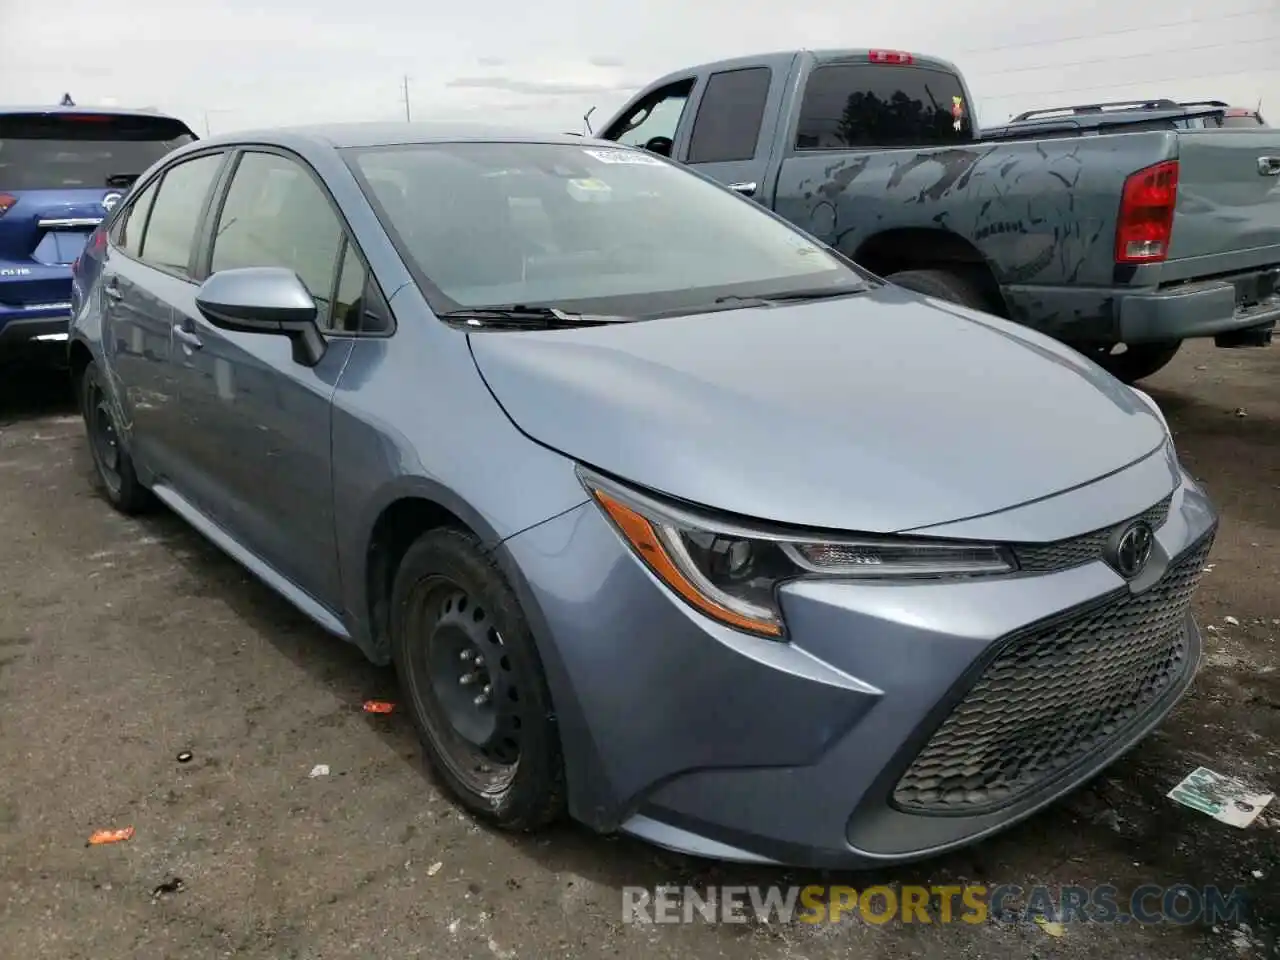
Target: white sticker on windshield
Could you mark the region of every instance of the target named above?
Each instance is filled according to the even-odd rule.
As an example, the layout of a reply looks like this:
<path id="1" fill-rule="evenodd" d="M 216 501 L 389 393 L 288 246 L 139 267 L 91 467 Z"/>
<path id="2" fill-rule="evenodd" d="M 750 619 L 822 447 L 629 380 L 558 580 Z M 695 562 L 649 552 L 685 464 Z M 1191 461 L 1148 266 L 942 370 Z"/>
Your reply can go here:
<path id="1" fill-rule="evenodd" d="M 609 200 L 612 190 L 607 184 L 597 178 L 580 178 L 568 180 L 568 194 L 580 202 L 605 202 Z"/>
<path id="2" fill-rule="evenodd" d="M 633 164 L 663 166 L 662 161 L 643 152 L 619 149 L 584 149 L 583 152 L 604 163 L 615 164 Z"/>

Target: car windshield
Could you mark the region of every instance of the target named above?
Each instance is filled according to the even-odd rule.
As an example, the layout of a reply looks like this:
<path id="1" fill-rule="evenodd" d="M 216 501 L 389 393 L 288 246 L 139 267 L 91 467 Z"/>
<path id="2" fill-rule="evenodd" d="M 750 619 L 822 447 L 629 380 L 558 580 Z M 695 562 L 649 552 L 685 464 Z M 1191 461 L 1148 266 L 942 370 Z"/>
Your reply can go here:
<path id="1" fill-rule="evenodd" d="M 866 289 L 868 279 L 818 245 L 753 204 L 651 154 L 604 145 L 513 142 L 466 142 L 351 149 L 350 160 L 404 255 L 418 273 L 435 312 L 504 305 L 553 306 L 563 310 L 633 317 L 690 312 L 716 304 L 725 309 L 759 299 L 802 292 L 823 296 Z"/>
<path id="2" fill-rule="evenodd" d="M 86 113 L 63 115 L 0 115 L 0 191 L 106 187 L 124 185 L 119 178 L 139 175 L 177 146 L 195 139 L 181 122 L 164 117 Z"/>

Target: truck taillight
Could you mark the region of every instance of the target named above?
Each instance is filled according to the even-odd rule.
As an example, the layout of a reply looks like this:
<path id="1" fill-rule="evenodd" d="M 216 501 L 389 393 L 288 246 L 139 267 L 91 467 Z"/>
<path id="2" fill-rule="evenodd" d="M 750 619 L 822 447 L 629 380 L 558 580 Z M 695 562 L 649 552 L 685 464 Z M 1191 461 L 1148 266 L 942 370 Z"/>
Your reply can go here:
<path id="1" fill-rule="evenodd" d="M 5 193 L 0 193 L 0 217 L 3 217 L 9 210 L 13 206 L 17 203 L 17 198 L 12 195 Z"/>
<path id="2" fill-rule="evenodd" d="M 915 56 L 908 52 L 888 50 L 870 50 L 869 59 L 873 63 L 904 65 L 913 65 Z"/>
<path id="3" fill-rule="evenodd" d="M 1124 183 L 1117 224 L 1115 252 L 1115 262 L 1125 264 L 1162 262 L 1167 257 L 1173 225 L 1179 173 L 1178 160 L 1159 163 L 1131 174 Z"/>

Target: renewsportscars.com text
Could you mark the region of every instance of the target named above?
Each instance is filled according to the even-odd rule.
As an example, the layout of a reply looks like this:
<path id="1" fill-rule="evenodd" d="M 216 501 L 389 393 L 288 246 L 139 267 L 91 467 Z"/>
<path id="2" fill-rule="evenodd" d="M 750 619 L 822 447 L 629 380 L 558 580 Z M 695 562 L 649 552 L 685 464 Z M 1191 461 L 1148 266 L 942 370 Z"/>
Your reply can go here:
<path id="1" fill-rule="evenodd" d="M 1076 886 L 958 884 L 926 886 L 801 886 L 624 887 L 622 891 L 622 922 L 671 924 L 701 922 L 726 923 L 814 924 L 859 921 L 868 923 L 981 924 L 993 918 L 1007 922 L 1049 920 L 1061 923 L 1163 924 L 1228 924 L 1246 921 L 1246 898 L 1243 890 L 1184 884 L 1140 886 L 1126 894 L 1114 885 Z"/>

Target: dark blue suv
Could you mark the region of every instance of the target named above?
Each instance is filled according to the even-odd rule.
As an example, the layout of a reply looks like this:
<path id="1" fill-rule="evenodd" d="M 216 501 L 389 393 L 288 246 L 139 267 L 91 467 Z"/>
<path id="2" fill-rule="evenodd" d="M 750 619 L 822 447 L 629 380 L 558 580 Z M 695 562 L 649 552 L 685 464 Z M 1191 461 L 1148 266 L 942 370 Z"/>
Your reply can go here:
<path id="1" fill-rule="evenodd" d="M 128 191 L 134 179 L 169 151 L 197 138 L 184 122 L 151 110 L 65 107 L 0 107 L 0 355 L 16 345 L 42 340 L 66 340 L 71 303 L 72 265 L 93 230 Z"/>

